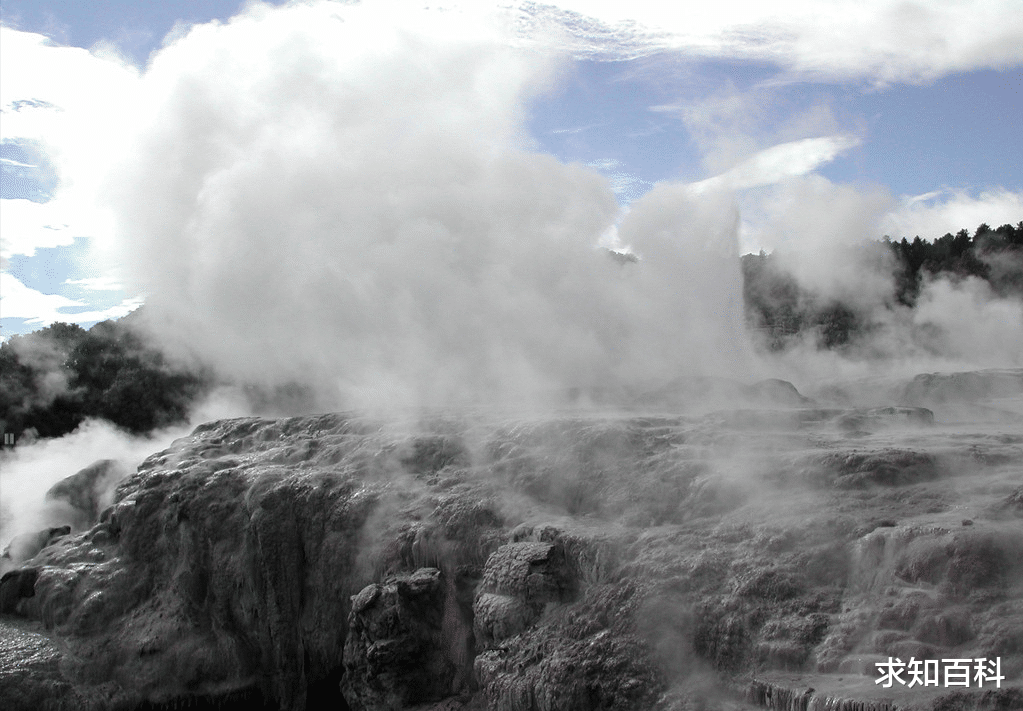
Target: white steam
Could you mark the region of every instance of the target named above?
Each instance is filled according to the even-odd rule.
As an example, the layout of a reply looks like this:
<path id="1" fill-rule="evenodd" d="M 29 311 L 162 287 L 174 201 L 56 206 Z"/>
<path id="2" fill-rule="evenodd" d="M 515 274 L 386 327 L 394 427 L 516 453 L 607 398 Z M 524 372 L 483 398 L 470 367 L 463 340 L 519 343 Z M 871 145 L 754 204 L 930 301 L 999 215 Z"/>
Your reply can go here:
<path id="1" fill-rule="evenodd" d="M 166 448 L 176 439 L 187 435 L 199 423 L 219 418 L 249 415 L 243 394 L 221 387 L 193 409 L 188 423 L 156 431 L 147 436 L 133 436 L 103 420 L 86 420 L 74 432 L 59 438 L 30 441 L 30 437 L 24 436 L 16 448 L 0 450 L 0 551 L 15 537 L 68 523 L 63 506 L 46 500 L 45 493 L 57 483 L 102 459 L 116 460 L 120 473 L 131 473 L 151 454 Z M 113 490 L 120 481 L 105 481 L 107 491 L 98 492 L 103 503 L 113 502 Z"/>
<path id="2" fill-rule="evenodd" d="M 150 454 L 166 446 L 175 438 L 188 432 L 182 428 L 157 433 L 151 438 L 132 437 L 103 421 L 89 419 L 73 433 L 60 438 L 20 444 L 17 448 L 0 453 L 2 472 L 0 476 L 0 549 L 15 536 L 66 523 L 63 519 L 54 518 L 44 497 L 46 492 L 55 484 L 100 459 L 116 459 L 130 472 Z"/>
<path id="3" fill-rule="evenodd" d="M 921 292 L 913 315 L 914 325 L 925 335 L 921 338 L 932 351 L 963 362 L 986 367 L 1023 367 L 1023 303 L 1018 299 L 999 298 L 993 294 L 987 282 L 975 277 L 970 277 L 957 284 L 945 279 L 928 280 Z"/>
<path id="4" fill-rule="evenodd" d="M 618 205 L 607 181 L 591 170 L 530 151 L 521 124 L 529 98 L 550 83 L 552 61 L 508 46 L 496 24 L 468 36 L 432 26 L 413 11 L 396 19 L 365 7 L 314 5 L 271 9 L 258 5 L 226 24 L 197 27 L 157 54 L 142 79 L 145 126 L 110 186 L 125 252 L 135 255 L 129 269 L 137 287 L 147 293 L 154 329 L 176 349 L 192 349 L 226 373 L 263 383 L 294 381 L 315 385 L 325 406 L 373 406 L 523 401 L 567 387 L 621 384 L 694 366 L 732 373 L 743 360 L 735 214 L 729 202 L 677 188 L 659 189 L 633 204 L 620 233 L 645 260 L 620 266 L 595 246 L 618 218 Z"/>
<path id="5" fill-rule="evenodd" d="M 121 66 L 104 74 L 113 121 L 86 121 L 102 148 L 58 164 L 61 174 L 80 174 L 84 164 L 114 165 L 105 180 L 76 181 L 103 197 L 117 219 L 117 250 L 136 293 L 146 297 L 152 330 L 174 353 L 191 352 L 233 378 L 270 387 L 294 381 L 313 390 L 319 408 L 529 401 L 572 387 L 644 388 L 683 375 L 714 374 L 746 379 L 777 374 L 750 358 L 743 331 L 737 242 L 779 249 L 779 261 L 821 299 L 841 299 L 883 326 L 871 353 L 909 358 L 948 357 L 1015 363 L 1010 340 L 1019 325 L 1012 302 L 1002 303 L 976 286 L 926 286 L 919 315 L 891 309 L 894 263 L 853 249 L 898 225 L 926 223 L 939 209 L 919 200 L 899 206 L 885 190 L 833 184 L 812 171 L 859 144 L 826 110 L 797 117 L 768 141 L 757 139 L 755 102 L 727 95 L 681 112 L 716 176 L 689 186 L 662 184 L 621 213 L 608 180 L 582 165 L 566 165 L 534 151 L 524 127 L 531 101 L 555 83 L 563 57 L 552 56 L 542 43 L 586 28 L 567 15 L 512 3 L 513 12 L 449 8 L 426 12 L 387 2 L 352 5 L 320 2 L 273 7 L 252 2 L 231 21 L 177 29 L 141 73 Z M 622 8 L 678 40 L 687 24 L 650 6 Z M 598 248 L 612 235 L 642 258 L 637 263 L 617 264 Z M 831 60 L 805 64 L 794 49 L 774 58 L 795 71 L 820 72 Z M 593 17 L 613 29 L 621 18 L 599 3 Z M 59 82 L 52 96 L 74 109 L 76 94 Z M 715 19 L 698 36 L 729 37 Z M 961 336 L 917 338 L 959 327 L 969 321 Z M 1011 212 L 1019 197 L 1005 194 L 998 203 Z M 999 66 L 1006 57 L 987 57 L 977 66 Z M 730 190 L 740 190 L 741 221 Z M 22 120 L 43 108 L 24 105 Z M 845 67 L 840 75 L 859 75 L 864 68 Z M 816 46 L 812 33 L 795 35 Z"/>
<path id="6" fill-rule="evenodd" d="M 809 329 L 783 353 L 763 357 L 761 373 L 791 380 L 802 389 L 813 390 L 816 382 L 835 378 L 852 379 L 883 374 L 908 378 L 923 371 L 1018 367 L 1023 363 L 1023 305 L 1018 298 L 1002 298 L 993 293 L 986 281 L 974 278 L 956 281 L 924 274 L 915 308 L 904 307 L 896 300 L 896 277 L 902 266 L 878 238 L 903 216 L 910 225 L 913 217 L 882 187 L 840 185 L 814 174 L 788 177 L 775 185 L 745 194 L 742 200 L 742 241 L 773 249 L 773 265 L 787 273 L 823 307 L 836 302 L 853 311 L 859 323 L 851 344 L 839 351 L 820 351 L 816 334 Z M 1011 256 L 983 254 L 994 274 L 1019 270 Z"/>
<path id="7" fill-rule="evenodd" d="M 744 213 L 746 220 L 744 230 L 753 234 L 752 241 L 774 246 L 782 263 L 802 285 L 826 298 L 842 300 L 853 305 L 876 305 L 892 294 L 892 264 L 875 265 L 871 263 L 873 255 L 859 254 L 859 250 L 869 241 L 877 239 L 882 218 L 892 203 L 890 195 L 883 188 L 864 188 L 835 184 L 818 174 L 788 178 L 774 186 Z"/>

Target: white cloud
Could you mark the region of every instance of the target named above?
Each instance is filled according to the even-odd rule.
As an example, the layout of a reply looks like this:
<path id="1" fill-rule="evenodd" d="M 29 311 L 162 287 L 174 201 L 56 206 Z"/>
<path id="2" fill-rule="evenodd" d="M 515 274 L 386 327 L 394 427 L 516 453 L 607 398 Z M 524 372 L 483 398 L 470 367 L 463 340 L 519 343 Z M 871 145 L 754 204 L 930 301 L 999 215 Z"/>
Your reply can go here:
<path id="1" fill-rule="evenodd" d="M 44 203 L 38 203 L 25 199 L 4 199 L 0 205 L 0 256 L 7 260 L 14 255 L 34 256 L 36 249 L 58 247 L 71 245 L 77 237 L 104 237 L 109 241 L 113 227 L 113 218 L 109 212 L 97 207 L 92 199 L 75 191 L 67 191 L 61 196 Z"/>
<path id="2" fill-rule="evenodd" d="M 1023 17 L 1015 0 L 974 0 L 970 2 L 916 5 L 888 0 L 817 2 L 806 0 L 772 3 L 725 0 L 696 9 L 658 0 L 634 0 L 628 3 L 593 0 L 560 0 L 547 4 L 431 3 L 437 11 L 417 14 L 422 29 L 443 40 L 472 36 L 491 41 L 506 41 L 505 29 L 513 28 L 519 42 L 609 59 L 650 54 L 668 49 L 701 56 L 775 61 L 792 72 L 841 78 L 858 77 L 871 81 L 926 80 L 948 72 L 983 67 L 1018 66 L 1023 60 Z M 140 72 L 101 44 L 92 50 L 54 46 L 45 36 L 4 28 L 0 29 L 0 134 L 4 140 L 40 142 L 61 179 L 54 199 L 40 208 L 4 201 L 3 255 L 33 254 L 35 248 L 68 245 L 77 236 L 89 236 L 97 248 L 109 247 L 112 230 L 109 214 L 102 209 L 104 166 L 124 150 L 125 141 L 140 118 L 134 112 L 142 104 Z M 771 149 L 749 158 L 763 144 L 762 139 L 740 147 L 732 160 L 710 166 L 719 171 L 749 157 L 748 163 L 727 177 L 737 185 L 756 184 L 771 172 Z M 294 14 L 301 22 L 338 18 L 339 8 L 315 3 Z M 645 187 L 624 174 L 613 179 L 618 193 L 637 196 Z M 408 9 L 401 3 L 378 2 L 363 12 L 399 16 Z M 811 149 L 828 149 L 824 139 L 813 139 L 791 155 L 824 162 L 830 157 L 815 158 Z M 166 43 L 172 45 L 190 32 L 214 32 L 217 24 L 180 29 Z M 775 176 L 799 174 L 806 169 L 775 164 Z M 256 3 L 249 8 L 250 17 L 273 10 Z M 367 45 L 382 39 L 384 35 L 361 38 Z"/>
<path id="3" fill-rule="evenodd" d="M 827 103 L 817 102 L 795 109 L 781 98 L 775 87 L 757 86 L 741 91 L 728 81 L 708 95 L 649 107 L 651 111 L 674 116 L 683 122 L 689 138 L 700 151 L 706 175 L 714 176 L 738 169 L 757 174 L 744 176 L 736 172 L 729 175 L 732 180 L 744 185 L 768 173 L 802 174 L 860 144 L 860 139 L 841 124 Z M 790 170 L 781 164 L 790 160 L 796 162 Z"/>
<path id="4" fill-rule="evenodd" d="M 929 81 L 948 73 L 983 68 L 1003 68 L 1023 64 L 1023 19 L 1018 0 L 970 0 L 962 2 L 912 3 L 901 0 L 782 0 L 766 3 L 759 0 L 727 0 L 699 5 L 651 0 L 559 0 L 548 4 L 518 3 L 520 32 L 524 39 L 556 42 L 576 56 L 604 59 L 628 59 L 670 50 L 707 58 L 732 58 L 774 62 L 798 75 L 828 79 L 864 79 L 873 83 Z"/>
<path id="5" fill-rule="evenodd" d="M 7 273 L 3 273 L 0 278 L 3 288 L 0 294 L 0 307 L 5 318 L 26 318 L 35 323 L 53 322 L 50 316 L 58 314 L 58 309 L 65 307 L 79 307 L 85 305 L 80 302 L 58 295 L 47 295 L 27 287 L 15 277 Z"/>
<path id="6" fill-rule="evenodd" d="M 633 174 L 619 169 L 623 166 L 621 160 L 605 158 L 589 162 L 586 165 L 599 171 L 609 180 L 612 189 L 621 200 L 628 203 L 638 198 L 646 192 L 653 186 L 651 182 L 644 180 Z"/>
<path id="7" fill-rule="evenodd" d="M 87 290 L 94 291 L 118 291 L 123 290 L 124 286 L 117 277 L 109 276 L 103 276 L 101 277 L 93 277 L 74 280 L 66 280 L 66 284 L 79 286 Z"/>
<path id="8" fill-rule="evenodd" d="M 719 175 L 691 184 L 691 189 L 698 192 L 723 188 L 734 190 L 740 190 L 776 184 L 786 178 L 808 174 L 850 149 L 859 145 L 861 141 L 854 136 L 839 135 L 804 139 L 773 146 L 759 152 L 733 168 Z"/>
<path id="9" fill-rule="evenodd" d="M 884 220 L 884 227 L 888 234 L 895 238 L 920 236 L 925 239 L 932 240 L 947 233 L 955 233 L 965 228 L 972 233 L 979 224 L 986 223 L 993 228 L 1009 223 L 1014 225 L 1023 220 L 1023 192 L 1015 192 L 1000 188 L 982 191 L 975 197 L 963 190 L 943 189 L 916 196 L 904 197 L 902 203 Z"/>
<path id="10" fill-rule="evenodd" d="M 44 327 L 55 322 L 80 323 L 99 321 L 124 316 L 142 304 L 140 299 L 127 299 L 109 309 L 69 313 L 62 312 L 61 309 L 72 308 L 78 309 L 88 305 L 56 294 L 44 294 L 28 287 L 15 277 L 6 272 L 0 275 L 1 290 L 0 294 L 0 310 L 5 318 L 25 318 L 29 323 Z"/>
<path id="11" fill-rule="evenodd" d="M 93 53 L 83 49 L 54 46 L 46 37 L 0 26 L 0 140 L 21 143 L 30 142 L 45 154 L 59 180 L 53 199 L 45 203 L 5 199 L 0 210 L 4 258 L 17 254 L 32 255 L 36 248 L 70 245 L 76 237 L 89 237 L 98 245 L 111 240 L 112 218 L 101 205 L 105 164 L 122 149 L 131 121 L 133 94 L 138 82 L 138 72 L 111 53 L 98 49 Z"/>

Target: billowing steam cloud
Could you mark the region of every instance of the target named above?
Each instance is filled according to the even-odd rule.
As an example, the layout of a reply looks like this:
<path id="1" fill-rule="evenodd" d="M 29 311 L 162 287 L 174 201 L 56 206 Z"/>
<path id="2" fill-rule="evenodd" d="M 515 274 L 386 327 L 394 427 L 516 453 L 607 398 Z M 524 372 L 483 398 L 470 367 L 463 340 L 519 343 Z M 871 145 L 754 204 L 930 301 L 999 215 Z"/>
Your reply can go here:
<path id="1" fill-rule="evenodd" d="M 572 386 L 631 384 L 688 369 L 723 374 L 743 367 L 736 214 L 728 199 L 665 186 L 633 204 L 619 234 L 643 259 L 623 267 L 595 246 L 617 221 L 619 208 L 607 181 L 592 171 L 532 152 L 520 126 L 530 99 L 549 84 L 557 66 L 548 58 L 510 47 L 498 26 L 481 21 L 473 33 L 453 33 L 425 15 L 382 16 L 371 8 L 328 5 L 253 8 L 226 24 L 199 26 L 158 53 L 143 77 L 143 130 L 110 187 L 132 279 L 147 296 L 156 331 L 178 349 L 192 349 L 226 373 L 257 381 L 314 383 L 326 405 L 379 406 L 521 400 Z"/>
<path id="2" fill-rule="evenodd" d="M 622 214 L 607 180 L 582 165 L 566 165 L 535 151 L 524 128 L 531 101 L 556 83 L 562 60 L 549 47 L 572 48 L 512 13 L 479 15 L 453 8 L 423 12 L 384 2 L 355 5 L 322 2 L 272 7 L 253 2 L 231 21 L 177 30 L 144 70 L 120 72 L 101 102 L 124 140 L 112 146 L 98 119 L 89 123 L 102 147 L 73 163 L 113 165 L 105 182 L 88 182 L 89 194 L 102 195 L 117 217 L 117 253 L 137 294 L 145 296 L 152 330 L 172 352 L 195 354 L 227 376 L 267 385 L 295 382 L 313 387 L 321 408 L 530 401 L 573 387 L 647 388 L 683 374 L 726 374 L 740 379 L 809 372 L 804 354 L 827 360 L 817 372 L 833 373 L 832 355 L 797 352 L 782 374 L 775 363 L 750 363 L 743 332 L 737 241 L 780 250 L 777 262 L 823 299 L 838 299 L 863 313 L 881 340 L 861 352 L 889 356 L 974 358 L 991 365 L 1019 363 L 1012 339 L 1022 329 L 1014 306 L 968 285 L 924 286 L 919 314 L 891 311 L 894 264 L 851 259 L 848 247 L 928 217 L 923 203 L 900 207 L 885 190 L 832 184 L 813 170 L 860 143 L 825 110 L 793 122 L 806 125 L 763 137 L 744 134 L 753 102 L 729 97 L 682 113 L 715 175 L 688 186 L 661 184 Z M 640 255 L 640 262 L 619 265 L 596 246 L 616 241 Z M 965 321 L 979 327 L 969 338 L 928 336 L 932 328 L 951 330 Z M 741 221 L 729 190 L 740 191 Z M 916 360 L 909 370 L 936 368 Z M 1008 314 L 1008 331 L 997 325 Z"/>

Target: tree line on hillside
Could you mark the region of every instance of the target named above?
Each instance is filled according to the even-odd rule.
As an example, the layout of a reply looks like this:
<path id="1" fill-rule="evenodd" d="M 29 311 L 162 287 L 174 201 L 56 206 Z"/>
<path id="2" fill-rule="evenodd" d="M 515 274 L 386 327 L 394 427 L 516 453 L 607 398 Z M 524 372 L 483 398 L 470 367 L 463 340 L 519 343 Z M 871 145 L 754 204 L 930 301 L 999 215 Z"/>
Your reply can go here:
<path id="1" fill-rule="evenodd" d="M 961 230 L 955 235 L 948 233 L 932 242 L 923 240 L 918 236 L 910 243 L 905 237 L 898 243 L 886 237 L 883 241 L 896 257 L 901 268 L 896 274 L 896 297 L 903 305 L 914 306 L 919 293 L 923 274 L 945 274 L 960 278 L 975 276 L 987 281 L 995 294 L 1002 297 L 1023 296 L 1023 221 L 1016 226 L 1007 224 L 993 230 L 986 224 L 981 224 L 971 238 L 967 230 Z"/>
<path id="2" fill-rule="evenodd" d="M 192 404 L 209 389 L 212 380 L 209 374 L 171 365 L 160 350 L 147 342 L 126 320 L 100 322 L 87 331 L 76 324 L 58 323 L 27 335 L 15 336 L 0 346 L 0 429 L 18 439 L 28 432 L 40 437 L 57 437 L 73 431 L 87 418 L 101 418 L 134 434 L 148 433 L 155 429 L 184 421 Z"/>
<path id="3" fill-rule="evenodd" d="M 1023 297 L 1023 221 L 1015 226 L 1007 224 L 995 229 L 981 223 L 972 237 L 965 228 L 954 235 L 949 233 L 931 242 L 918 237 L 896 241 L 888 237 L 852 248 L 849 256 L 864 268 L 882 271 L 893 269 L 894 289 L 886 301 L 888 307 L 914 307 L 926 279 L 941 276 L 956 281 L 971 277 L 985 280 L 995 295 L 1003 298 Z M 763 333 L 768 349 L 779 350 L 786 348 L 794 339 L 812 331 L 821 347 L 829 349 L 843 348 L 871 328 L 868 315 L 859 311 L 856 306 L 833 297 L 825 297 L 799 284 L 777 255 L 761 253 L 744 255 L 741 259 L 746 317 L 749 324 Z"/>
<path id="4" fill-rule="evenodd" d="M 190 408 L 216 384 L 212 372 L 175 365 L 132 324 L 139 312 L 121 320 L 100 322 L 88 330 L 72 324 L 57 323 L 33 333 L 12 338 L 0 346 L 0 431 L 20 437 L 30 431 L 41 437 L 57 437 L 73 431 L 87 418 L 102 418 L 131 433 L 140 434 L 185 421 Z M 916 237 L 913 241 L 884 239 L 859 246 L 857 259 L 869 268 L 895 268 L 891 306 L 914 307 L 926 276 L 944 275 L 954 279 L 976 277 L 985 280 L 996 295 L 1023 297 L 1023 222 L 992 229 L 983 223 L 971 237 L 965 229 L 929 242 Z M 768 348 L 782 349 L 812 330 L 821 348 L 842 348 L 871 327 L 867 315 L 835 298 L 826 298 L 799 284 L 775 255 L 747 254 L 741 258 L 746 314 L 749 324 L 764 333 Z M 298 386 L 283 386 L 267 391 L 251 385 L 244 387 L 254 406 L 288 410 L 311 398 L 310 393 Z M 611 253 L 623 266 L 638 260 L 632 255 Z"/>

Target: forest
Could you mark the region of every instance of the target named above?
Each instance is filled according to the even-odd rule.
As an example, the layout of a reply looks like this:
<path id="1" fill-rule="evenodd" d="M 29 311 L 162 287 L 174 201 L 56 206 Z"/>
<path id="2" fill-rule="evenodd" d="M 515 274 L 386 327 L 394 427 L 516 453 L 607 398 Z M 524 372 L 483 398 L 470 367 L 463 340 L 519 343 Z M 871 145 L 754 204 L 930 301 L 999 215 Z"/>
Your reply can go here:
<path id="1" fill-rule="evenodd" d="M 982 223 L 971 236 L 966 229 L 928 241 L 918 237 L 894 241 L 890 237 L 856 246 L 848 256 L 868 268 L 891 270 L 893 289 L 884 301 L 888 309 L 915 307 L 925 281 L 942 276 L 955 282 L 972 277 L 985 280 L 996 297 L 1023 298 L 1023 221 L 1016 225 L 1006 224 L 996 229 Z M 845 348 L 870 329 L 869 316 L 854 305 L 837 299 L 830 299 L 802 286 L 783 266 L 778 253 L 746 254 L 741 258 L 746 319 L 750 326 L 763 334 L 766 347 L 781 351 L 810 332 L 816 333 L 818 347 L 829 349 Z"/>
<path id="2" fill-rule="evenodd" d="M 101 418 L 135 435 L 184 421 L 192 404 L 208 392 L 213 380 L 209 373 L 171 365 L 160 349 L 148 344 L 135 328 L 130 314 L 122 320 L 99 322 L 87 330 L 77 325 L 59 322 L 27 335 L 15 336 L 0 346 L 0 429 L 20 440 L 25 433 L 32 437 L 58 437 L 73 431 L 87 418 Z"/>
<path id="3" fill-rule="evenodd" d="M 57 437 L 73 431 L 87 418 L 101 418 L 136 435 L 185 421 L 190 408 L 219 383 L 211 370 L 173 364 L 164 353 L 148 342 L 136 325 L 139 311 L 118 321 L 104 321 L 87 330 L 75 324 L 56 323 L 30 334 L 10 338 L 0 346 L 0 431 L 14 434 L 17 441 L 25 437 Z M 893 289 L 885 305 L 891 309 L 914 307 L 926 280 L 941 276 L 955 281 L 973 277 L 986 281 L 995 296 L 1023 298 L 1023 222 L 994 229 L 982 223 L 971 236 L 966 229 L 928 241 L 918 237 L 896 241 L 888 237 L 856 247 L 865 262 L 893 270 Z M 819 349 L 844 349 L 870 328 L 869 317 L 852 304 L 824 297 L 800 284 L 784 267 L 776 254 L 759 253 L 741 257 L 746 319 L 752 329 L 763 336 L 764 348 L 781 351 L 812 333 Z M 637 260 L 630 255 L 610 254 L 625 266 Z"/>

